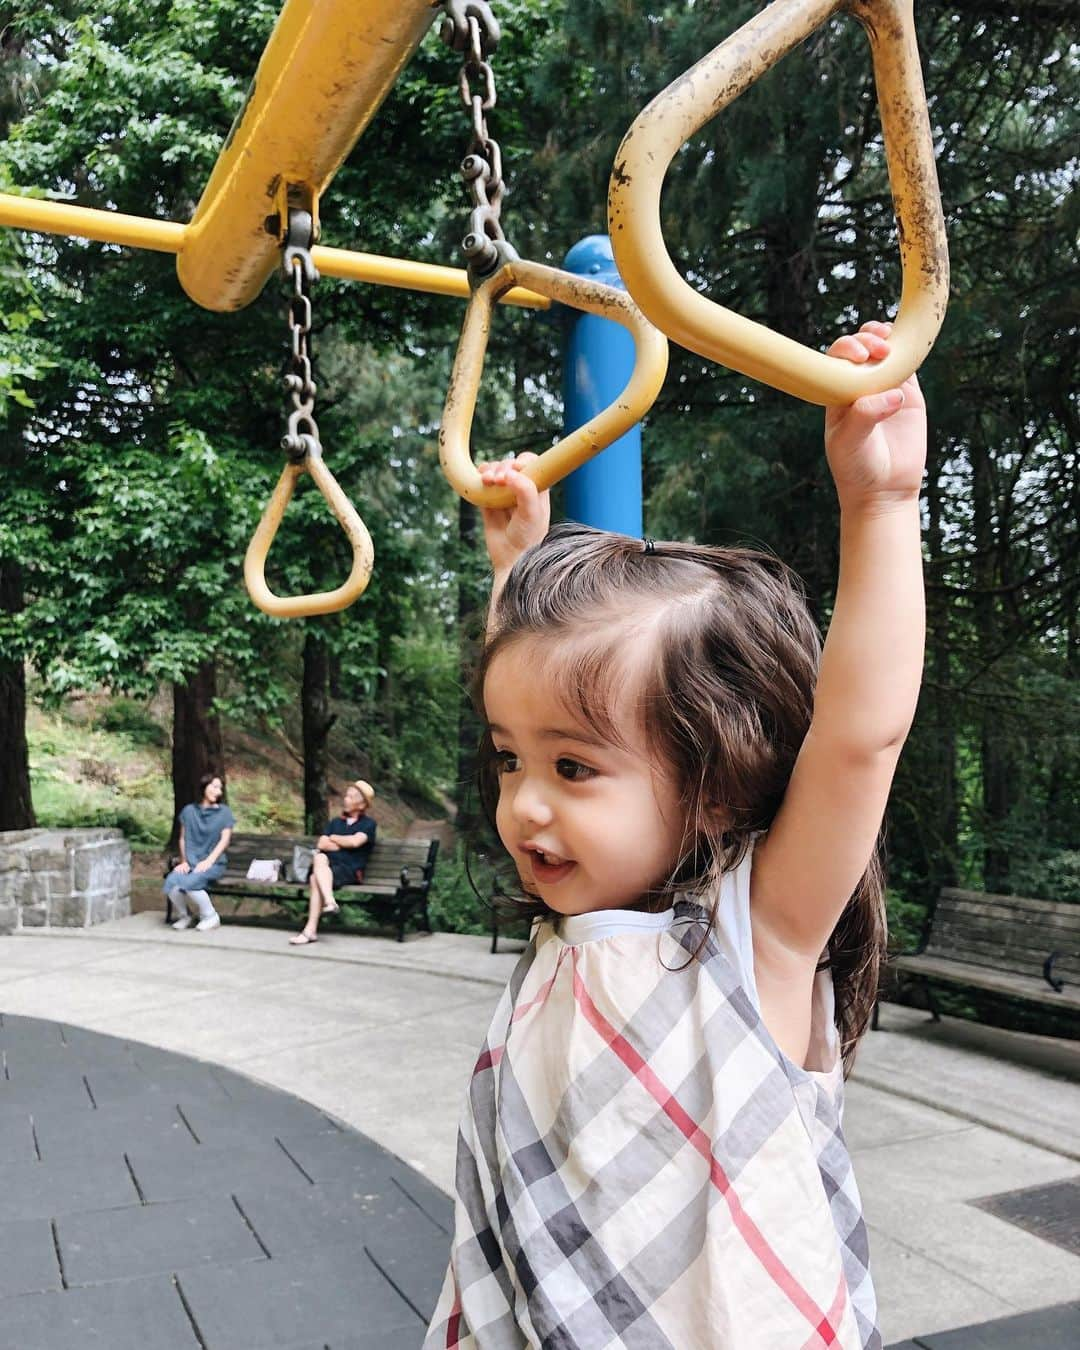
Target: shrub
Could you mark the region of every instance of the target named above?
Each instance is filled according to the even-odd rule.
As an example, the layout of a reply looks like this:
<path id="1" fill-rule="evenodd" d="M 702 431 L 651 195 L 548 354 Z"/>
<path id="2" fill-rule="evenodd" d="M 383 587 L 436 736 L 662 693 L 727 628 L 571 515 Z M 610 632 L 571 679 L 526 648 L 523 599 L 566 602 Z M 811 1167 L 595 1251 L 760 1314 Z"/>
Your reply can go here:
<path id="1" fill-rule="evenodd" d="M 169 745 L 169 731 L 154 718 L 143 704 L 126 697 L 116 697 L 105 705 L 95 719 L 97 727 L 102 730 L 126 735 L 134 744 L 161 747 Z"/>
<path id="2" fill-rule="evenodd" d="M 491 926 L 491 907 L 492 873 L 489 865 L 460 841 L 452 852 L 447 851 L 440 855 L 428 901 L 429 913 L 434 930 L 470 934 L 489 933 Z"/>
<path id="3" fill-rule="evenodd" d="M 1061 852 L 1038 860 L 1017 871 L 1012 888 L 1018 893 L 1047 900 L 1080 902 L 1080 851 L 1073 850 Z"/>
<path id="4" fill-rule="evenodd" d="M 138 804 L 115 799 L 113 794 L 105 796 L 76 784 L 35 779 L 33 788 L 36 814 L 39 825 L 46 828 L 89 828 L 104 827 L 119 828 L 132 843 L 160 845 L 168 831 L 168 816 L 162 817 L 152 803 L 140 811 Z"/>
<path id="5" fill-rule="evenodd" d="M 918 945 L 925 924 L 926 908 L 923 903 L 905 898 L 900 892 L 890 888 L 886 895 L 890 953 L 913 952 Z"/>

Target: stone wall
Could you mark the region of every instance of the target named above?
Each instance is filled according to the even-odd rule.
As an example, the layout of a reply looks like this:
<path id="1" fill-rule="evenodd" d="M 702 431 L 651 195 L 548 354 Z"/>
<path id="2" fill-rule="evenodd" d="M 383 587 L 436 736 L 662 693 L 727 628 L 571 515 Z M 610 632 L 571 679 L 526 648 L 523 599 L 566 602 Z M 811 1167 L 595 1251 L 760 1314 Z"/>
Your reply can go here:
<path id="1" fill-rule="evenodd" d="M 35 830 L 0 832 L 0 935 L 31 927 L 83 927 L 130 914 L 131 869 L 130 848 L 121 831 L 115 829 Z"/>

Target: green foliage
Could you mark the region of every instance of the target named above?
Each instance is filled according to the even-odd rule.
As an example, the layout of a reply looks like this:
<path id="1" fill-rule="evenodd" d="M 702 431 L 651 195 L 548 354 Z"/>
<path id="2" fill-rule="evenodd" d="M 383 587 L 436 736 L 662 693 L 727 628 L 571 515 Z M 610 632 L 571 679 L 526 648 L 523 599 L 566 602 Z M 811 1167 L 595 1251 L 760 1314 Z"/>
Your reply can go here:
<path id="1" fill-rule="evenodd" d="M 486 864 L 465 844 L 459 843 L 452 853 L 440 853 L 429 898 L 429 913 L 434 930 L 471 934 L 489 933 L 491 929 L 491 908 L 492 874 Z"/>
<path id="2" fill-rule="evenodd" d="M 280 707 L 283 691 L 273 678 L 273 625 L 250 609 L 239 587 L 239 558 L 273 468 L 251 462 L 261 429 L 258 392 L 268 376 L 252 353 L 264 321 L 258 318 L 228 330 L 217 316 L 200 317 L 181 295 L 167 257 L 48 237 L 27 243 L 23 256 L 56 357 L 40 378 L 19 450 L 18 495 L 0 511 L 0 551 L 22 559 L 25 608 L 7 622 L 13 639 L 35 663 L 52 698 L 99 685 L 146 697 L 163 681 L 185 681 L 201 664 L 217 660 L 251 710 L 270 716 Z M 228 56 L 243 70 L 272 23 L 273 6 L 258 4 L 231 18 L 192 5 L 111 3 L 83 7 L 73 19 L 64 5 L 45 5 L 16 21 L 24 57 L 39 66 L 24 95 L 22 113 L 0 151 L 0 175 L 92 204 L 183 219 L 189 214 L 224 129 L 242 101 L 244 84 L 216 43 L 222 24 L 229 22 Z"/>
<path id="3" fill-rule="evenodd" d="M 916 950 L 923 933 L 927 911 L 926 904 L 908 898 L 897 890 L 890 888 L 886 896 L 890 953 L 909 953 Z"/>
<path id="4" fill-rule="evenodd" d="M 459 703 L 461 695 L 458 651 L 441 637 L 419 634 L 394 640 L 392 659 L 394 675 L 392 695 L 393 717 L 397 730 L 393 747 L 398 761 L 397 775 L 403 789 L 439 804 L 438 793 L 452 787 L 457 765 L 456 738 Z"/>
<path id="5" fill-rule="evenodd" d="M 230 791 L 230 802 L 239 820 L 243 817 L 241 828 L 246 831 L 276 834 L 286 833 L 298 829 L 297 805 L 295 796 L 285 801 L 274 788 L 278 785 L 268 783 L 252 788 Z"/>
<path id="6" fill-rule="evenodd" d="M 8 298 L 0 315 L 0 429 L 9 421 L 13 404 L 24 410 L 33 410 L 32 386 L 53 363 L 49 360 L 47 344 L 34 332 L 44 317 L 43 311 L 26 297 L 19 308 L 13 306 L 18 302 L 13 298 Z"/>
<path id="7" fill-rule="evenodd" d="M 273 683 L 267 647 L 272 622 L 252 610 L 238 584 L 238 553 L 256 508 L 223 454 L 201 432 L 175 425 L 163 453 L 149 455 L 137 445 L 111 451 L 102 446 L 84 447 L 62 459 L 59 470 L 70 498 L 70 532 L 61 572 L 50 569 L 38 604 L 31 653 L 44 675 L 46 692 L 54 697 L 102 685 L 148 698 L 163 681 L 182 681 L 204 661 L 218 655 L 224 665 L 259 676 L 244 683 L 245 703 L 254 712 L 269 714 L 279 705 L 282 690 Z M 77 607 L 78 623 L 69 622 Z"/>
<path id="8" fill-rule="evenodd" d="M 28 734 L 32 782 L 38 824 L 45 827 L 106 826 L 122 829 L 132 842 L 161 845 L 168 834 L 172 810 L 171 788 L 167 771 L 163 773 L 162 752 L 145 738 L 149 716 L 132 707 L 117 719 L 126 726 L 106 729 L 107 714 L 94 725 L 84 725 L 62 716 L 36 716 Z M 132 724 L 139 726 L 132 735 Z"/>
<path id="9" fill-rule="evenodd" d="M 98 792 L 32 774 L 37 824 L 44 828 L 91 828 L 106 827 L 120 829 L 132 843 L 161 847 L 163 836 L 160 829 L 161 816 L 138 809 L 122 800 L 102 801 Z M 168 820 L 169 808 L 166 804 L 164 818 Z"/>
<path id="10" fill-rule="evenodd" d="M 1018 867 L 1014 878 L 1016 893 L 1053 901 L 1068 901 L 1080 903 L 1080 850 L 1065 850 L 1028 865 Z"/>
<path id="11" fill-rule="evenodd" d="M 118 697 L 106 704 L 96 719 L 96 724 L 101 730 L 122 733 L 134 744 L 162 747 L 168 745 L 168 733 L 159 720 L 150 713 L 145 706 L 129 698 Z"/>

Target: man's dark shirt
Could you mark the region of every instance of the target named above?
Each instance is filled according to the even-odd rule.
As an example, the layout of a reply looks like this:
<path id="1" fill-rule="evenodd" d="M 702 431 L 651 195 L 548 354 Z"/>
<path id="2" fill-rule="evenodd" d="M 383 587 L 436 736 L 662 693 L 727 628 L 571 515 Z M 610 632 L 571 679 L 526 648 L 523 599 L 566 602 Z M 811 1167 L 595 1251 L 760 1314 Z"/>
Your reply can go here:
<path id="1" fill-rule="evenodd" d="M 353 884 L 362 879 L 363 871 L 375 839 L 377 826 L 375 820 L 364 814 L 350 821 L 341 816 L 330 820 L 324 832 L 327 836 L 345 836 L 362 833 L 366 834 L 367 842 L 358 848 L 341 848 L 326 854 L 331 867 L 335 886 L 343 886 Z"/>

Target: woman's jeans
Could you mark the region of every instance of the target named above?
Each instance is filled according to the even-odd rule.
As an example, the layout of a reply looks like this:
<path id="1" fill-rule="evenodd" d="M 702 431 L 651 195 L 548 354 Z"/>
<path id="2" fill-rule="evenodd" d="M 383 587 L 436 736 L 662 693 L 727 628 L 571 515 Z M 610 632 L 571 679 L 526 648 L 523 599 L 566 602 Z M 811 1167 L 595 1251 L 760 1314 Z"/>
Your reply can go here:
<path id="1" fill-rule="evenodd" d="M 193 904 L 196 909 L 200 920 L 213 917 L 216 913 L 206 886 L 222 875 L 226 866 L 219 862 L 205 872 L 172 870 L 164 880 L 163 890 L 174 911 L 173 921 L 186 915 Z"/>

